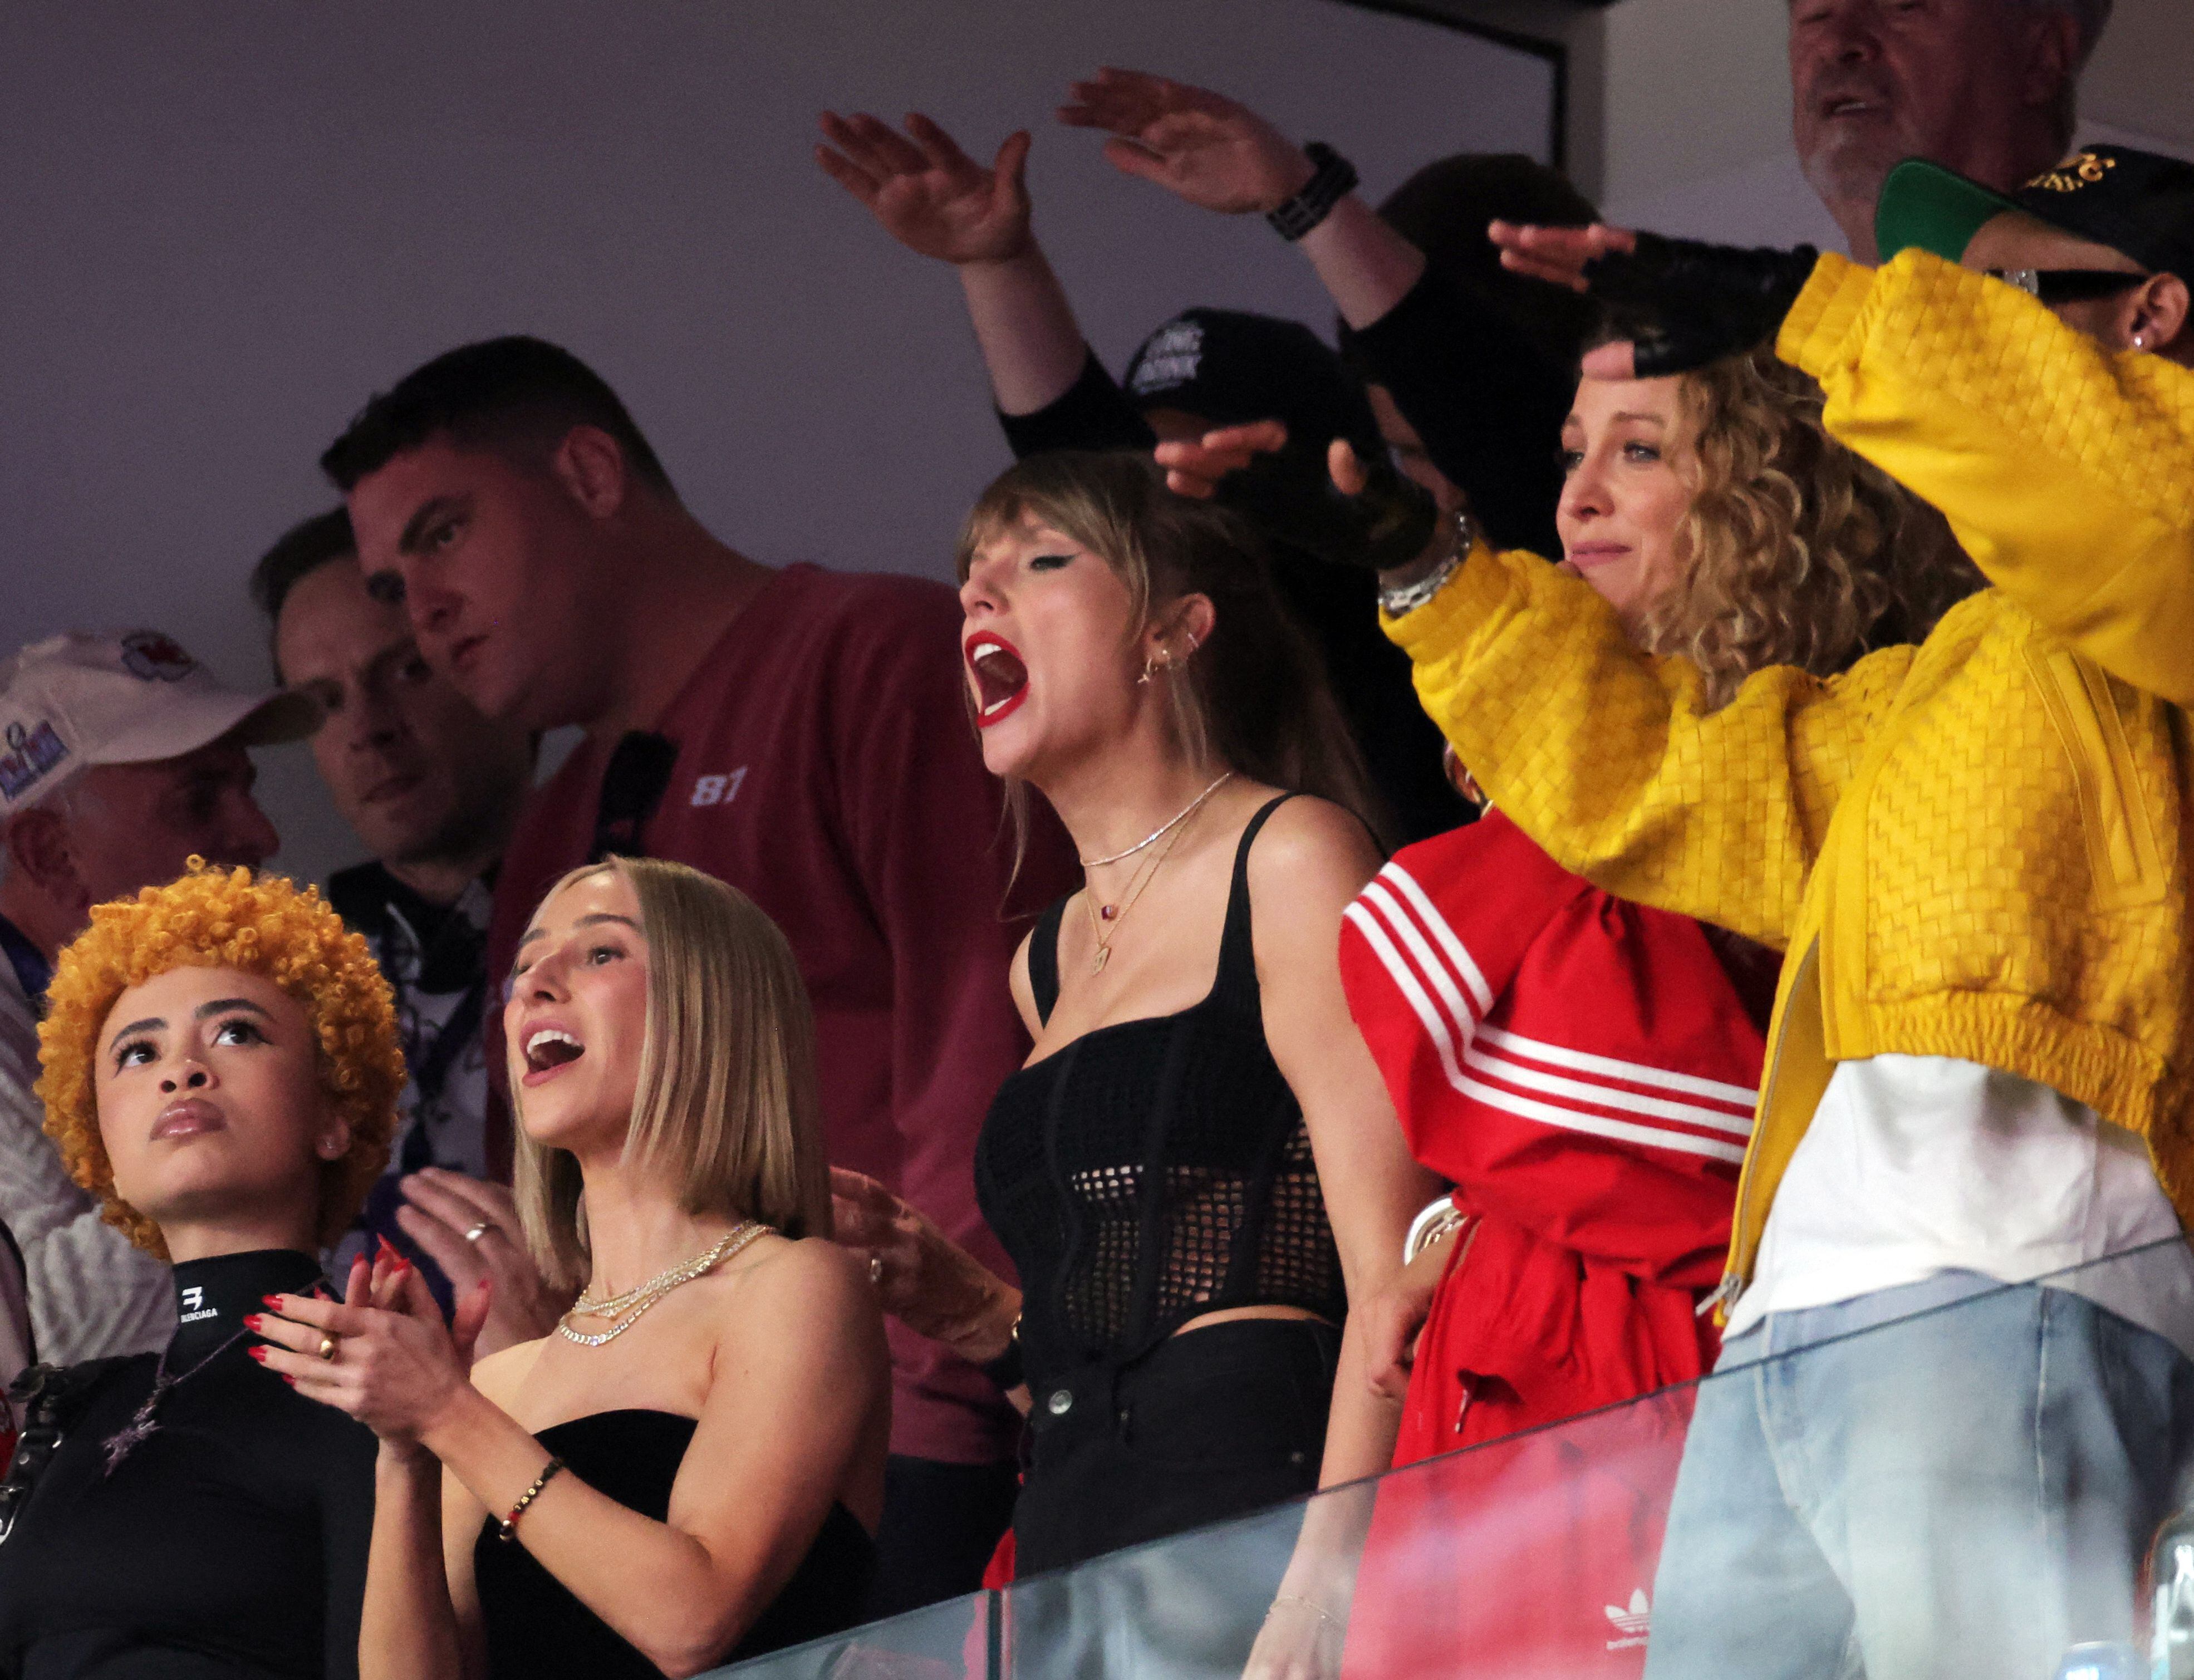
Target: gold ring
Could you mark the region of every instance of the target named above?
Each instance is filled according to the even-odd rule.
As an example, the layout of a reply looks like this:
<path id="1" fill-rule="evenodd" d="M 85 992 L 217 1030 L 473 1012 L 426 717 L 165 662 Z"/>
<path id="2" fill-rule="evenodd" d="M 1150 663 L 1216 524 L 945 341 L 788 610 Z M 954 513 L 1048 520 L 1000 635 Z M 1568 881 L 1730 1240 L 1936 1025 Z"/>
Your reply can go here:
<path id="1" fill-rule="evenodd" d="M 474 1225 L 463 1233 L 464 1241 L 475 1245 L 487 1231 L 493 1228 L 491 1222 L 484 1220 Z"/>
<path id="2" fill-rule="evenodd" d="M 322 1361 L 332 1362 L 336 1358 L 339 1344 L 336 1337 L 330 1333 L 324 1333 L 316 1354 Z"/>

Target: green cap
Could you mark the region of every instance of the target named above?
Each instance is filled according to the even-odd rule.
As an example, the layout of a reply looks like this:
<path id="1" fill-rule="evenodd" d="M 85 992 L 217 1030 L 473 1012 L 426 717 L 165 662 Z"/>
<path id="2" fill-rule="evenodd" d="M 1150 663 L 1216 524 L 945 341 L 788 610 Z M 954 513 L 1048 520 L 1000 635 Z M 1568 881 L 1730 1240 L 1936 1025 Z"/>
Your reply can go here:
<path id="1" fill-rule="evenodd" d="M 1886 263 L 1904 249 L 1916 246 L 1952 263 L 1959 262 L 1972 239 L 1984 224 L 2004 212 L 2022 209 L 2014 200 L 1933 163 L 1915 158 L 1898 163 L 1889 174 L 1878 199 L 1875 222 L 1876 241 L 1881 260 Z"/>

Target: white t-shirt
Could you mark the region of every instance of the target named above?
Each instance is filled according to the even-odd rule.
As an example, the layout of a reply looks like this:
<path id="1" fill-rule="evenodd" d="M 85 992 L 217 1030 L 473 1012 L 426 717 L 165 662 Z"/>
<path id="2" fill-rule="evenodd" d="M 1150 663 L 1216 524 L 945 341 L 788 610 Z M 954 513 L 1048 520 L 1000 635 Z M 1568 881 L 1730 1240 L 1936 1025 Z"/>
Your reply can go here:
<path id="1" fill-rule="evenodd" d="M 2031 1281 L 2181 1235 L 2180 1224 L 2139 1137 L 2054 1090 L 2000 1070 L 1957 1058 L 1888 1054 L 1839 1064 L 1779 1187 L 1764 1230 L 1753 1280 L 1732 1312 L 1725 1336 L 1740 1335 L 1769 1313 L 1831 1304 L 1961 1269 L 2009 1283 Z M 2181 1240 L 2153 1254 L 2051 1281 L 2168 1339 L 2194 1358 L 2194 1250 Z"/>

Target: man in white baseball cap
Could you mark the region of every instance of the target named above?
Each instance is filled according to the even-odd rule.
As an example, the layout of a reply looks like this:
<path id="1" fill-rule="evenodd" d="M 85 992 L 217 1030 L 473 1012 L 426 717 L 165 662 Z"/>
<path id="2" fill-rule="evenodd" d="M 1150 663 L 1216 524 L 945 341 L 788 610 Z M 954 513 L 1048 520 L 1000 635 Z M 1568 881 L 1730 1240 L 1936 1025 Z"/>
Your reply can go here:
<path id="1" fill-rule="evenodd" d="M 244 693 L 226 688 L 167 635 L 139 630 L 117 636 L 70 634 L 37 643 L 0 664 L 0 1218 L 22 1248 L 37 1357 L 57 1364 L 163 1346 L 173 1331 L 173 1293 L 169 1274 L 101 1220 L 95 1203 L 66 1176 L 32 1088 L 37 1073 L 36 1023 L 55 956 L 88 920 L 90 906 L 179 876 L 191 855 L 256 868 L 277 850 L 279 836 L 252 797 L 251 746 L 302 737 L 318 723 L 318 703 L 299 692 Z"/>

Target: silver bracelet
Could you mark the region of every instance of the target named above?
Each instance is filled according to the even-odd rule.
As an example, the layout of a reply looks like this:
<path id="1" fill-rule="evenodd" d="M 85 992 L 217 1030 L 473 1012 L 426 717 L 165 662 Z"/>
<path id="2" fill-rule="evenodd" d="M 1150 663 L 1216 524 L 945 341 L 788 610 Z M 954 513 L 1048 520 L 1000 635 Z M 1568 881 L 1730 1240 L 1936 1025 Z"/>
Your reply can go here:
<path id="1" fill-rule="evenodd" d="M 1466 1216 L 1456 1209 L 1450 1196 L 1444 1195 L 1424 1207 L 1414 1218 L 1406 1236 L 1402 1259 L 1405 1267 L 1423 1252 L 1465 1222 Z"/>
<path id="2" fill-rule="evenodd" d="M 1452 546 L 1449 553 L 1426 577 L 1410 584 L 1380 589 L 1379 600 L 1385 616 L 1398 618 L 1428 603 L 1458 571 L 1474 545 L 1477 531 L 1467 511 L 1457 511 L 1450 525 Z"/>

